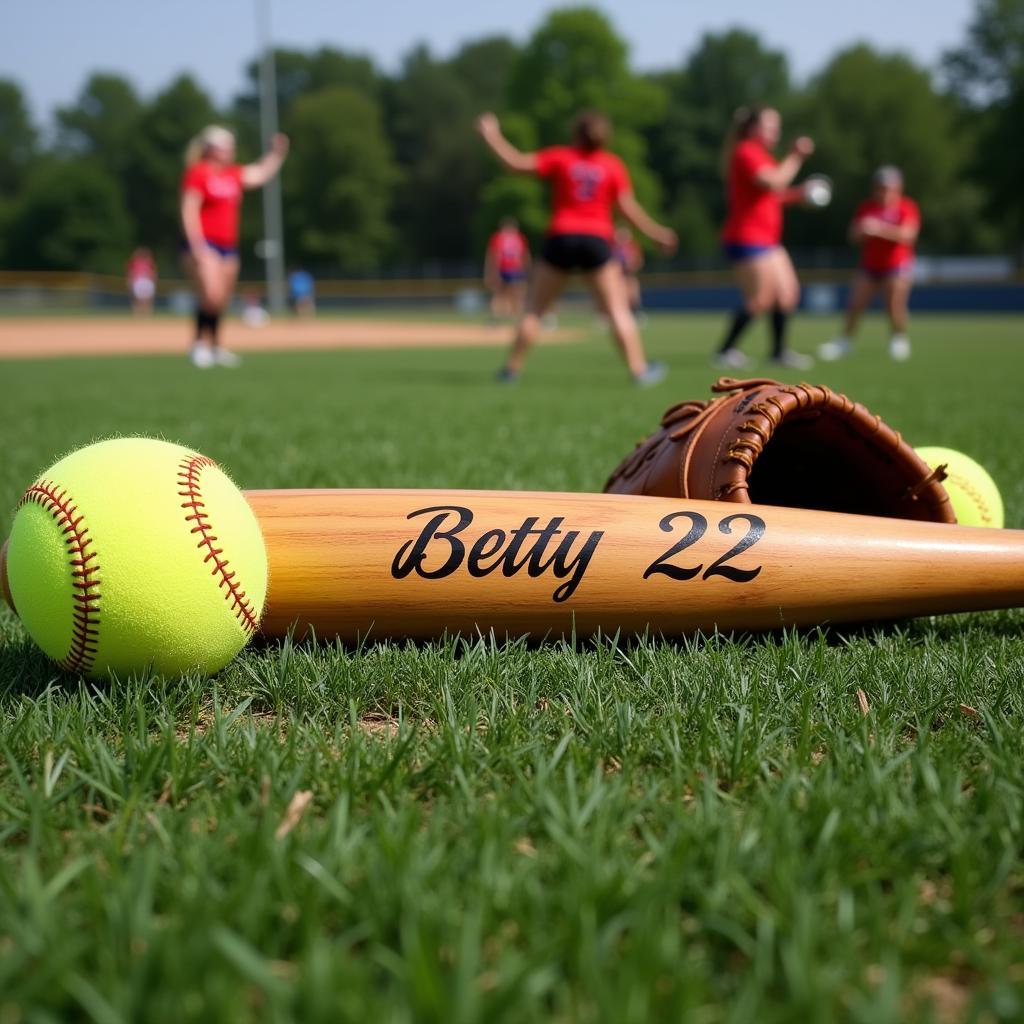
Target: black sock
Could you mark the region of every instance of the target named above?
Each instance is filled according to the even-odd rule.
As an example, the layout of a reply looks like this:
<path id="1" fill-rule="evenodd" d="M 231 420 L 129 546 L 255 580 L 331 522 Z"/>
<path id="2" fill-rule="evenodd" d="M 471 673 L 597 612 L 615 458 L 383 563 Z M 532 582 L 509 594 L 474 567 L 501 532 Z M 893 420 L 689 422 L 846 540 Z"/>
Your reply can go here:
<path id="1" fill-rule="evenodd" d="M 196 340 L 198 341 L 205 337 L 210 337 L 213 326 L 213 318 L 209 313 L 202 309 L 196 309 Z"/>
<path id="2" fill-rule="evenodd" d="M 741 307 L 736 310 L 733 321 L 721 346 L 718 352 L 723 353 L 733 348 L 752 318 L 744 307 Z"/>
<path id="3" fill-rule="evenodd" d="M 785 337 L 789 314 L 776 305 L 771 312 L 771 326 L 773 346 L 773 358 L 779 358 L 785 350 Z"/>
<path id="4" fill-rule="evenodd" d="M 211 344 L 216 347 L 219 343 L 218 335 L 219 333 L 220 313 L 208 314 L 208 321 Z"/>

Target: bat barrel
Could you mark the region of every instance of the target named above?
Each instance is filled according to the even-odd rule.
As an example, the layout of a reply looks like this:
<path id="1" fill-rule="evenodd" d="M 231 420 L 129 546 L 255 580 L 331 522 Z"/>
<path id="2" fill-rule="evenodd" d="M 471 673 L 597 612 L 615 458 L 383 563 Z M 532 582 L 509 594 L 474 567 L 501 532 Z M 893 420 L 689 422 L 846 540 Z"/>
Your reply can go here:
<path id="1" fill-rule="evenodd" d="M 430 638 L 448 632 L 488 630 L 515 636 L 653 631 L 669 635 L 717 629 L 757 630 L 1019 606 L 1024 603 L 1024 531 L 981 529 L 770 507 L 618 495 L 461 491 L 320 491 L 247 491 L 265 534 L 270 565 L 270 588 L 262 632 L 279 638 L 295 625 L 299 636 L 311 628 L 320 636 Z"/>

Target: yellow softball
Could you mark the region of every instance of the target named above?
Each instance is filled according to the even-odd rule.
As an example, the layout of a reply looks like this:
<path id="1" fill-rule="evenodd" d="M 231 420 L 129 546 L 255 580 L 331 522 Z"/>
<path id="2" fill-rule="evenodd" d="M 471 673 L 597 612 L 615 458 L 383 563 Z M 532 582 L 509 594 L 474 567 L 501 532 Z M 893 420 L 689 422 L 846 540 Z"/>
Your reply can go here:
<path id="1" fill-rule="evenodd" d="M 93 677 L 148 670 L 174 675 L 193 668 L 208 674 L 225 666 L 257 631 L 267 590 L 267 559 L 260 527 L 243 494 L 211 459 L 174 444 L 146 438 L 122 438 L 99 442 L 75 451 L 52 466 L 27 489 L 17 507 L 6 556 L 7 586 L 12 604 L 29 634 L 44 652 L 69 671 Z"/>
<path id="2" fill-rule="evenodd" d="M 949 495 L 959 525 L 1002 528 L 1004 524 L 1004 505 L 999 490 L 989 473 L 977 462 L 963 453 L 943 447 L 917 447 L 915 452 L 933 469 L 945 464 L 947 476 L 943 483 Z"/>

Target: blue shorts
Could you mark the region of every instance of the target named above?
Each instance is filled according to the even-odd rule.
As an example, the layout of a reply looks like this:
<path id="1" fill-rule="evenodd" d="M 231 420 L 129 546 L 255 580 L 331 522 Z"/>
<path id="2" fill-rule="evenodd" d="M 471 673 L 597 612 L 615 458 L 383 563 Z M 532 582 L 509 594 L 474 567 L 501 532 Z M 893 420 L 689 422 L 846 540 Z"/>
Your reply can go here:
<path id="1" fill-rule="evenodd" d="M 732 263 L 744 262 L 758 257 L 776 249 L 777 245 L 737 243 L 723 243 L 723 251 L 727 259 Z"/>
<path id="2" fill-rule="evenodd" d="M 874 282 L 880 282 L 912 275 L 913 269 L 913 262 L 911 261 L 897 267 L 880 270 L 875 270 L 864 267 L 859 268 L 861 274 L 867 277 Z"/>
<path id="3" fill-rule="evenodd" d="M 237 257 L 239 253 L 238 247 L 229 247 L 205 240 L 206 246 L 225 258 L 230 258 Z M 187 240 L 182 239 L 180 243 L 180 249 L 183 254 L 189 254 L 192 250 Z"/>
<path id="4" fill-rule="evenodd" d="M 499 280 L 506 285 L 522 282 L 526 280 L 527 276 L 525 272 L 521 270 L 516 270 L 512 271 L 499 271 Z"/>

